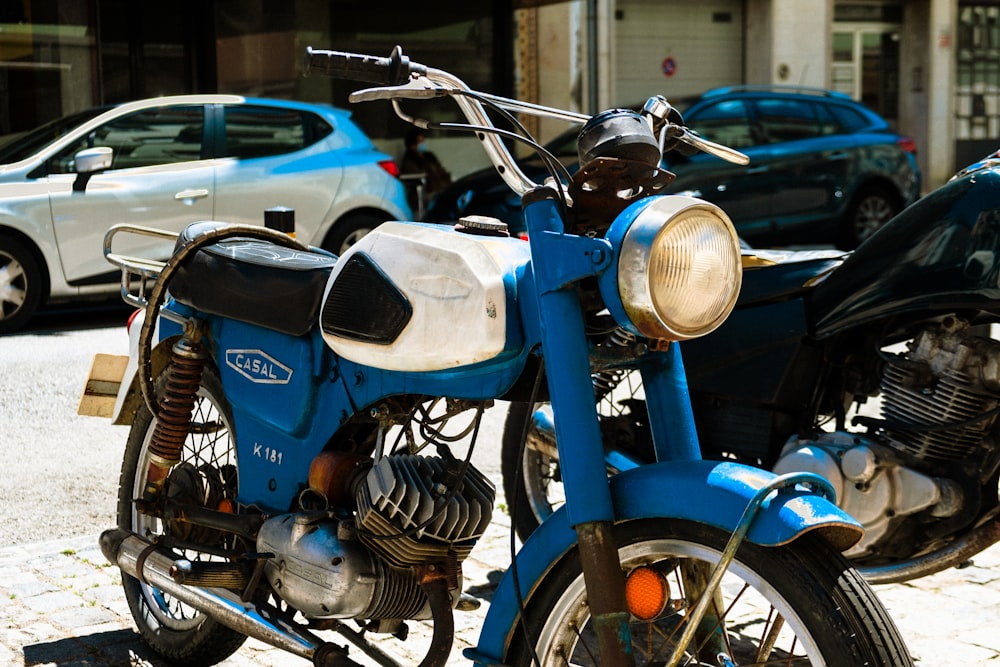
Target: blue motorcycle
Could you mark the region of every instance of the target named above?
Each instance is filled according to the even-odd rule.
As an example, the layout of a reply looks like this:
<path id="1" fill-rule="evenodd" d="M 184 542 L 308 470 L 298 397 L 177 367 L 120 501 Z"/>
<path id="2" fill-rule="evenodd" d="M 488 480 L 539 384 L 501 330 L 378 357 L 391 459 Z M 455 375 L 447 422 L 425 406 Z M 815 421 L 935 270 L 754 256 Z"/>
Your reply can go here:
<path id="1" fill-rule="evenodd" d="M 550 401 L 556 414 L 573 416 L 555 423 L 566 501 L 521 547 L 492 597 L 477 646 L 464 654 L 477 665 L 912 665 L 896 627 L 865 582 L 840 554 L 863 536 L 859 524 L 832 504 L 832 488 L 810 473 L 777 475 L 737 463 L 702 461 L 678 342 L 707 334 L 723 322 L 735 304 L 741 283 L 740 243 L 724 211 L 697 198 L 659 195 L 672 176 L 658 168 L 663 149 L 682 144 L 740 162 L 744 156 L 691 135 L 666 99 L 652 97 L 641 112 L 610 109 L 591 118 L 476 92 L 448 72 L 413 63 L 397 48 L 388 58 L 308 50 L 306 64 L 315 72 L 379 85 L 353 94 L 352 100 L 390 99 L 398 116 L 420 127 L 474 132 L 501 175 L 523 199 L 530 241 L 511 238 L 495 219 L 470 218 L 452 227 L 406 222 L 386 222 L 337 258 L 265 227 L 199 222 L 177 236 L 147 228 L 118 226 L 108 231 L 104 253 L 123 270 L 123 296 L 143 308 L 131 324 L 132 353 L 112 412 L 116 422 L 131 425 L 121 473 L 117 527 L 101 535 L 102 551 L 122 570 L 125 593 L 141 637 L 156 653 L 178 664 L 214 664 L 228 657 L 249 635 L 325 667 L 356 665 L 353 649 L 382 665 L 399 665 L 383 635 L 404 640 L 409 619 L 430 619 L 434 633 L 422 665 L 445 665 L 452 650 L 455 614 L 464 613 L 462 565 L 490 523 L 495 486 L 469 462 L 483 412 L 493 400 Z M 591 375 L 591 328 L 599 313 L 630 339 L 606 363 L 638 372 L 643 380 L 656 461 L 608 479 Z M 581 169 L 571 177 L 517 124 L 511 110 L 581 121 Z M 519 171 L 503 140 L 523 142 L 541 153 L 553 171 L 547 184 L 534 184 Z M 402 105 L 440 96 L 455 100 L 466 121 L 435 124 L 410 115 Z M 166 262 L 115 250 L 116 244 L 174 244 Z M 349 640 L 351 648 L 323 637 L 327 630 Z M 512 120 L 512 131 L 498 128 L 494 117 Z"/>

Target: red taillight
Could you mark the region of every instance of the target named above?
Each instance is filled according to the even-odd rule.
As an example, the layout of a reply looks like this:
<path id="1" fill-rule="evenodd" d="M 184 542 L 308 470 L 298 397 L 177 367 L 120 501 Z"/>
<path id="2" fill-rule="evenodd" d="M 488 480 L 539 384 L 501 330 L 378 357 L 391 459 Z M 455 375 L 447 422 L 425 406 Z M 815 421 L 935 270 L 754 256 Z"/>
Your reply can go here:
<path id="1" fill-rule="evenodd" d="M 392 160 L 384 160 L 378 162 L 379 166 L 392 176 L 398 178 L 400 175 L 400 170 L 398 165 Z"/>
<path id="2" fill-rule="evenodd" d="M 142 309 L 137 309 L 130 315 L 128 319 L 126 324 L 126 328 L 127 332 L 130 332 L 134 322 L 138 315 L 145 311 Z"/>
<path id="3" fill-rule="evenodd" d="M 902 136 L 897 139 L 897 145 L 903 150 L 908 153 L 915 155 L 917 154 L 917 147 L 915 142 L 911 137 Z"/>

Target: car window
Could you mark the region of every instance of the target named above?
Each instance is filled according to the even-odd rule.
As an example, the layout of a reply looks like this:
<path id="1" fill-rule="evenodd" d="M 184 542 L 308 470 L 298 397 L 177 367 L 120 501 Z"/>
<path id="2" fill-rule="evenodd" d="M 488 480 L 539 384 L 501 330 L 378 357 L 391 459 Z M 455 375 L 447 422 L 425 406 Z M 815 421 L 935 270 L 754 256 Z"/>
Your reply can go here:
<path id="1" fill-rule="evenodd" d="M 333 131 L 329 123 L 315 114 L 292 109 L 258 106 L 226 106 L 225 113 L 226 141 L 222 156 L 247 159 L 271 156 L 289 153 L 302 149 L 318 141 Z"/>
<path id="2" fill-rule="evenodd" d="M 813 104 L 802 100 L 788 99 L 760 99 L 754 101 L 756 119 L 768 140 L 773 143 L 799 140 L 817 137 L 823 134 Z"/>
<path id="3" fill-rule="evenodd" d="M 111 169 L 125 169 L 198 160 L 202 157 L 204 114 L 203 105 L 149 108 L 148 109 L 117 118 L 101 126 L 62 151 L 50 162 L 49 173 L 72 173 L 74 169 L 74 156 L 78 151 L 92 147 L 110 147 L 114 151 Z"/>
<path id="4" fill-rule="evenodd" d="M 734 148 L 741 148 L 755 145 L 761 142 L 755 141 L 746 106 L 742 100 L 721 100 L 693 112 L 686 120 L 688 127 L 709 140 Z"/>
<path id="5" fill-rule="evenodd" d="M 49 144 L 78 126 L 92 119 L 107 109 L 107 107 L 98 107 L 79 112 L 54 120 L 26 133 L 17 135 L 7 135 L 0 138 L 0 164 L 8 164 L 29 158 Z"/>
<path id="6" fill-rule="evenodd" d="M 845 129 L 840 122 L 827 105 L 817 104 L 814 107 L 818 121 L 820 134 L 828 135 L 845 133 Z"/>
<path id="7" fill-rule="evenodd" d="M 838 124 L 847 132 L 856 132 L 869 125 L 869 120 L 860 112 L 845 105 L 839 104 L 831 104 L 825 107 L 832 115 L 836 117 Z"/>

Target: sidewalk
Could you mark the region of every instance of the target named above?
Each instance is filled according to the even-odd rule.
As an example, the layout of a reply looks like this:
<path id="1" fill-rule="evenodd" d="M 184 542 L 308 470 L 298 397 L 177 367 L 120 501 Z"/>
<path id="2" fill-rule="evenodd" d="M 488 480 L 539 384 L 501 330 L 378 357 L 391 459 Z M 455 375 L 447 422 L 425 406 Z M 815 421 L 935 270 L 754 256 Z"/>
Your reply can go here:
<path id="1" fill-rule="evenodd" d="M 119 581 L 118 570 L 105 562 L 95 536 L 0 549 L 0 665 L 72 667 L 124 666 L 135 667 L 158 667 L 164 664 L 147 651 L 137 638 Z M 975 564 L 960 570 L 951 570 L 907 584 L 881 586 L 876 589 L 901 629 L 918 665 L 940 667 L 972 665 L 1000 665 L 1000 546 L 995 546 L 975 559 Z M 468 665 L 460 650 L 475 643 L 480 621 L 488 606 L 487 600 L 500 574 L 500 565 L 509 562 L 509 518 L 498 510 L 489 531 L 465 564 L 466 590 L 485 599 L 478 612 L 456 612 L 456 642 L 449 665 Z M 290 667 L 310 664 L 305 661 L 250 639 L 238 653 L 221 664 L 227 667 Z M 416 665 L 423 657 L 430 628 L 412 621 L 402 662 Z M 367 661 L 361 653 L 352 651 L 352 658 L 360 662 Z M 347 643 L 337 634 L 328 635 L 337 644 Z"/>

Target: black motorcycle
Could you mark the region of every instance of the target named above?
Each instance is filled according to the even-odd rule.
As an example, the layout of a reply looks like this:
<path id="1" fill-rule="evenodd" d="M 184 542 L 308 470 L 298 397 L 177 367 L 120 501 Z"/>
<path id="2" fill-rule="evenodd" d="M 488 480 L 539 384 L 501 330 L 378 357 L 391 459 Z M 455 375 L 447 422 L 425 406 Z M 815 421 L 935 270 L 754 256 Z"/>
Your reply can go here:
<path id="1" fill-rule="evenodd" d="M 872 583 L 905 581 L 957 565 L 1000 540 L 1000 423 L 1000 342 L 989 337 L 989 325 L 1000 323 L 1000 156 L 995 154 L 961 171 L 950 182 L 902 212 L 853 253 L 745 250 L 743 290 L 732 316 L 715 333 L 682 344 L 687 380 L 704 457 L 740 460 L 779 472 L 807 470 L 824 476 L 836 488 L 838 505 L 864 524 L 866 537 L 847 554 Z M 547 406 L 512 403 L 505 427 L 503 465 L 505 492 L 518 532 L 523 539 L 559 502 L 559 471 L 552 426 L 555 416 Z M 595 319 L 591 323 L 594 393 L 601 410 L 609 472 L 624 470 L 654 457 L 638 373 L 616 363 L 616 350 L 639 344 Z"/>

